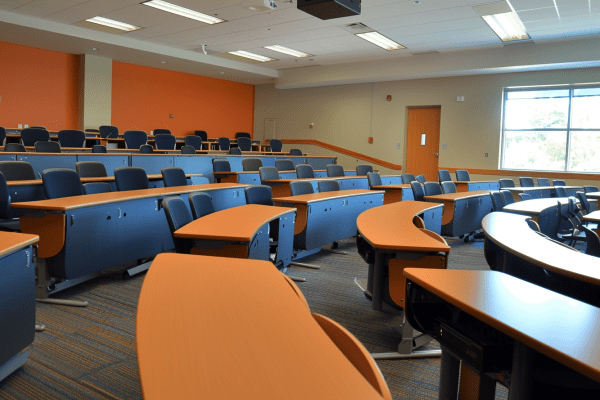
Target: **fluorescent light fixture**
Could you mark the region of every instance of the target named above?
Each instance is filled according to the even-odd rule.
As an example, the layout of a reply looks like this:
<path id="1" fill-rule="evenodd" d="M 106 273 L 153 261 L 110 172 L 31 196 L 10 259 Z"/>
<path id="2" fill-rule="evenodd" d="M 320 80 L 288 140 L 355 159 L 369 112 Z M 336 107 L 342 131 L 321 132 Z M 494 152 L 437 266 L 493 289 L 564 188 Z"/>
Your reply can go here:
<path id="1" fill-rule="evenodd" d="M 97 16 L 86 20 L 88 22 L 89 22 L 109 27 L 121 30 L 128 31 L 132 31 L 136 30 L 141 29 L 141 27 L 105 18 Z"/>
<path id="2" fill-rule="evenodd" d="M 299 58 L 313 56 L 310 54 L 306 53 L 289 48 L 284 46 L 278 45 L 272 45 L 270 46 L 264 46 L 264 48 L 272 50 L 278 52 L 290 55 Z"/>
<path id="3" fill-rule="evenodd" d="M 251 59 L 258 61 L 265 62 L 269 61 L 273 61 L 277 60 L 269 57 L 263 56 L 249 52 L 240 50 L 240 51 L 227 52 L 230 54 Z"/>
<path id="4" fill-rule="evenodd" d="M 380 34 L 380 33 L 374 31 L 372 32 L 356 34 L 359 37 L 387 50 L 394 50 L 401 49 L 405 48 L 405 47 Z"/>
<path id="5" fill-rule="evenodd" d="M 148 6 L 149 6 L 168 12 L 209 24 L 215 24 L 225 22 L 225 20 L 212 16 L 208 15 L 161 0 L 152 0 L 141 3 Z"/>
<path id="6" fill-rule="evenodd" d="M 500 38 L 504 42 L 508 41 L 523 40 L 530 39 L 522 23 L 515 12 L 509 12 L 497 14 L 481 16 L 484 20 Z"/>

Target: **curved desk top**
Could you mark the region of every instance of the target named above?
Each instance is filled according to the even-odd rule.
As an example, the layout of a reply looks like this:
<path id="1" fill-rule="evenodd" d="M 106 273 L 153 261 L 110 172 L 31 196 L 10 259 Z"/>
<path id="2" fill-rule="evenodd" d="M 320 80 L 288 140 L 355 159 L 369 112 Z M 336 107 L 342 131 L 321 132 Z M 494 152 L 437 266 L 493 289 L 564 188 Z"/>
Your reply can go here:
<path id="1" fill-rule="evenodd" d="M 486 190 L 479 190 L 481 191 L 460 192 L 435 195 L 424 196 L 425 199 L 430 200 L 446 202 L 454 202 L 458 200 L 469 198 L 479 197 L 487 195 L 490 196 L 490 191 Z"/>
<path id="2" fill-rule="evenodd" d="M 582 220 L 596 223 L 600 223 L 600 210 L 596 211 L 594 211 L 588 214 L 583 216 Z"/>
<path id="3" fill-rule="evenodd" d="M 394 184 L 392 185 L 378 185 L 370 186 L 371 191 L 372 190 L 403 190 L 405 189 L 412 190 L 411 185 L 409 184 Z"/>
<path id="4" fill-rule="evenodd" d="M 94 194 L 27 202 L 19 202 L 11 204 L 11 208 L 31 209 L 35 210 L 56 211 L 66 211 L 74 209 L 113 203 L 124 201 L 147 198 L 172 196 L 199 191 L 204 191 L 228 189 L 243 188 L 249 185 L 245 185 L 226 183 L 214 184 L 194 185 L 160 188 L 125 191 Z"/>
<path id="5" fill-rule="evenodd" d="M 508 190 L 512 192 L 521 193 L 529 191 L 544 190 L 553 190 L 557 187 L 555 186 L 536 186 L 532 187 L 523 187 L 505 188 L 501 190 Z M 583 186 L 562 186 L 563 188 L 568 189 L 581 189 L 583 192 Z"/>
<path id="6" fill-rule="evenodd" d="M 411 251 L 409 250 L 440 252 L 450 252 L 450 247 L 446 244 L 441 242 L 415 226 L 412 219 L 427 210 L 444 206 L 440 204 L 411 201 L 406 201 L 380 206 L 363 212 L 357 219 L 358 232 L 375 248 L 381 249 Z"/>
<path id="7" fill-rule="evenodd" d="M 28 180 L 12 181 L 8 181 L 7 184 L 9 187 L 14 186 L 22 186 L 39 185 L 43 185 L 43 182 L 40 178 L 35 180 Z M 115 176 L 109 176 L 105 177 L 86 177 L 80 178 L 82 184 L 94 182 L 111 182 L 115 180 Z M 151 174 L 147 176 L 148 180 L 162 180 L 163 178 L 161 174 Z M 189 178 L 193 176 L 204 176 L 201 174 L 186 174 L 186 177 Z"/>
<path id="8" fill-rule="evenodd" d="M 306 204 L 326 200 L 332 200 L 340 198 L 360 196 L 361 195 L 370 195 L 378 193 L 384 194 L 384 191 L 378 191 L 359 189 L 353 190 L 345 190 L 325 192 L 293 196 L 281 197 L 273 198 L 272 201 L 279 203 Z M 333 179 L 332 177 L 327 179 Z"/>
<path id="9" fill-rule="evenodd" d="M 542 199 L 533 199 L 525 201 L 520 201 L 507 205 L 503 207 L 502 211 L 506 212 L 524 214 L 532 215 L 536 215 L 540 214 L 543 210 L 557 205 L 557 202 L 560 202 L 562 206 L 568 204 L 568 198 L 544 198 Z M 576 202 L 578 203 L 578 199 Z"/>
<path id="10" fill-rule="evenodd" d="M 39 236 L 30 234 L 26 234 L 9 232 L 4 232 L 0 231 L 0 257 L 4 256 L 23 248 L 36 243 L 39 241 Z"/>
<path id="11" fill-rule="evenodd" d="M 186 399 L 374 399 L 391 398 L 381 375 L 368 353 L 353 337 L 354 352 L 368 357 L 371 372 L 383 385 L 382 396 L 353 365 L 332 340 L 319 322 L 323 317 L 311 313 L 299 289 L 267 261 L 263 261 L 164 253 L 157 256 L 146 276 L 141 290 L 137 314 L 136 331 L 138 361 L 143 397 L 148 400 L 169 398 Z"/>
<path id="12" fill-rule="evenodd" d="M 485 217 L 482 222 L 482 226 L 487 238 L 504 250 L 549 271 L 571 277 L 578 280 L 600 286 L 600 258 L 584 254 L 551 241 L 531 229 L 526 222 L 529 216 L 500 212 L 493 212 Z"/>
<path id="13" fill-rule="evenodd" d="M 588 199 L 600 199 L 600 192 L 589 192 L 585 194 Z"/>
<path id="14" fill-rule="evenodd" d="M 335 180 L 358 179 L 367 179 L 367 176 L 344 176 L 340 177 L 331 177 L 309 178 L 301 178 L 289 179 L 267 180 L 263 182 L 270 183 L 275 183 L 288 184 L 292 182 L 299 181 L 314 181 Z M 294 171 L 280 171 L 280 173 L 291 172 L 296 172 Z"/>
<path id="15" fill-rule="evenodd" d="M 483 322 L 541 353 L 596 381 L 600 381 L 600 352 L 597 347 L 600 342 L 600 309 L 511 276 L 497 271 L 439 270 L 413 268 L 403 271 L 406 278 Z"/>
<path id="16" fill-rule="evenodd" d="M 265 205 L 248 204 L 215 212 L 195 220 L 177 230 L 173 235 L 180 238 L 207 240 L 226 240 L 233 241 L 250 242 L 260 228 L 265 224 L 286 214 L 296 212 L 295 208 L 276 207 Z"/>

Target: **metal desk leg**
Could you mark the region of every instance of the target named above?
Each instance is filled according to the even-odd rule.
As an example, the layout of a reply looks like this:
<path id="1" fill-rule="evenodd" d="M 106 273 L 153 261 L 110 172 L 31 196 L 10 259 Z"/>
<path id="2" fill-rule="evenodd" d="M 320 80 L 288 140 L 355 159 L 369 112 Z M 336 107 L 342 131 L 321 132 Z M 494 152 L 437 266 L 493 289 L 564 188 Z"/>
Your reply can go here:
<path id="1" fill-rule="evenodd" d="M 414 337 L 414 329 L 406 319 L 404 314 L 403 316 L 403 322 L 400 329 L 401 333 L 401 341 L 398 347 L 398 352 L 372 353 L 372 357 L 377 360 L 386 359 L 401 359 L 424 358 L 439 357 L 443 354 L 441 350 L 424 350 L 418 351 L 417 349 L 433 340 L 431 336 L 424 334 Z"/>
<path id="2" fill-rule="evenodd" d="M 442 351 L 440 373 L 439 393 L 438 398 L 440 400 L 456 400 L 458 393 L 458 389 L 460 365 L 460 360 L 451 355 L 443 346 Z"/>
<path id="3" fill-rule="evenodd" d="M 516 400 L 529 399 L 532 397 L 533 375 L 533 367 L 535 360 L 535 351 L 534 351 L 525 345 L 515 340 L 512 367 L 509 389 L 508 400 Z"/>
<path id="4" fill-rule="evenodd" d="M 47 268 L 44 259 L 36 258 L 35 262 L 36 266 L 36 275 L 37 280 L 36 287 L 36 301 L 45 303 L 69 306 L 84 307 L 89 306 L 87 301 L 56 299 L 49 298 L 49 290 L 47 284 Z M 72 286 L 90 278 L 86 276 L 83 280 L 77 279 L 67 286 L 66 284 L 64 288 Z"/>
<path id="5" fill-rule="evenodd" d="M 375 254 L 375 258 L 373 274 L 372 302 L 372 309 L 378 311 L 382 310 L 382 299 L 384 283 L 384 262 L 385 256 L 377 251 Z"/>

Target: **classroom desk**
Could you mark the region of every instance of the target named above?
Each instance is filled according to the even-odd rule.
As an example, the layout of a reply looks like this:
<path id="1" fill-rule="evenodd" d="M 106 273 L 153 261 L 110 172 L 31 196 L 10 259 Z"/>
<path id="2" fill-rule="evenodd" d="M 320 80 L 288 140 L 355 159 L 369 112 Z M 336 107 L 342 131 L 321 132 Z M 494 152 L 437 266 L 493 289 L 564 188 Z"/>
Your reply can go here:
<path id="1" fill-rule="evenodd" d="M 568 205 L 568 198 L 555 198 L 534 199 L 525 201 L 520 201 L 504 206 L 502 211 L 506 212 L 531 216 L 536 221 L 540 213 L 545 209 L 556 206 L 558 201 L 560 202 L 564 213 L 567 209 Z M 589 200 L 590 204 L 593 208 L 597 202 L 596 200 Z M 580 200 L 576 199 L 576 203 L 578 204 Z"/>
<path id="2" fill-rule="evenodd" d="M 506 188 L 502 190 L 509 190 L 512 194 L 515 200 L 516 201 L 520 201 L 519 193 L 525 193 L 531 195 L 533 199 L 556 197 L 556 192 L 554 186 L 549 186 L 545 187 L 524 187 Z M 562 186 L 566 190 L 567 196 L 576 196 L 576 192 L 584 190 L 582 186 Z"/>
<path id="3" fill-rule="evenodd" d="M 297 208 L 297 217 L 294 232 L 294 249 L 305 251 L 295 255 L 295 259 L 320 251 L 321 246 L 349 237 L 356 235 L 357 227 L 356 222 L 359 215 L 364 211 L 383 204 L 383 191 L 360 190 L 329 191 L 327 192 L 285 197 L 274 197 L 273 202 L 278 206 Z"/>
<path id="4" fill-rule="evenodd" d="M 0 339 L 0 382 L 26 362 L 29 354 L 28 346 L 33 343 L 35 331 L 35 267 L 33 263 L 33 245 L 39 241 L 38 236 L 18 233 L 0 232 Z"/>
<path id="5" fill-rule="evenodd" d="M 247 184 L 260 185 L 261 183 L 260 176 L 258 171 L 232 171 L 230 172 L 213 172 L 214 178 L 221 178 L 221 182 L 225 182 Z M 291 171 L 279 171 L 280 178 L 286 180 L 294 180 L 298 178 L 295 170 Z M 326 170 L 313 170 L 316 178 L 326 178 L 327 172 Z M 352 176 L 352 172 L 356 177 L 356 171 L 347 171 L 348 176 Z M 305 181 L 310 179 L 301 179 Z"/>
<path id="6" fill-rule="evenodd" d="M 491 191 L 494 190 L 500 190 L 500 185 L 498 181 L 454 181 L 456 186 L 457 192 L 467 192 L 485 190 Z"/>
<path id="7" fill-rule="evenodd" d="M 6 129 L 7 132 L 6 139 L 6 143 L 21 143 L 21 137 L 20 130 L 10 129 Z M 100 133 L 95 133 L 85 132 L 85 146 L 90 147 L 98 143 L 100 139 Z M 58 132 L 49 131 L 51 141 L 58 141 Z M 9 132 L 14 132 L 17 131 L 20 133 L 8 133 Z M 33 146 L 30 148 L 34 148 Z"/>
<path id="8" fill-rule="evenodd" d="M 270 261 L 270 236 L 277 245 L 275 263 L 277 267 L 285 268 L 290 264 L 293 251 L 294 225 L 296 209 L 252 204 L 248 204 L 215 212 L 195 220 L 179 229 L 174 233 L 175 237 L 192 240 L 193 244 L 192 254 L 240 258 Z"/>
<path id="9" fill-rule="evenodd" d="M 357 190 L 355 189 L 369 190 L 367 176 L 346 176 L 344 177 L 327 177 L 308 179 L 290 179 L 268 180 L 264 181 L 264 183 L 272 187 L 273 197 L 284 197 L 291 196 L 290 183 L 296 181 L 307 181 L 312 184 L 314 192 L 318 194 L 318 182 L 325 180 L 336 180 L 340 186 L 340 190 Z"/>
<path id="10" fill-rule="evenodd" d="M 375 185 L 370 187 L 371 190 L 382 190 L 385 192 L 384 197 L 384 204 L 390 204 L 396 202 L 403 201 L 414 200 L 414 197 L 411 186 L 410 184 L 393 184 L 391 185 Z"/>
<path id="11" fill-rule="evenodd" d="M 391 395 L 383 377 L 373 359 L 358 340 L 333 320 L 311 312 L 302 294 L 296 285 L 265 261 L 234 259 L 177 254 L 159 254 L 145 278 L 141 291 L 136 324 L 137 356 L 143 397 L 147 400 L 171 398 L 176 399 L 303 399 L 391 399 Z"/>
<path id="12" fill-rule="evenodd" d="M 501 271 L 593 305 L 600 306 L 600 297 L 598 291 L 600 284 L 600 258 L 584 254 L 569 247 L 550 240 L 527 226 L 529 216 L 500 212 L 493 212 L 484 218 L 482 224 L 486 239 L 486 258 L 489 264 L 492 260 L 500 260 L 499 264 L 490 264 L 491 269 L 496 268 Z"/>
<path id="13" fill-rule="evenodd" d="M 600 309 L 553 292 L 517 278 L 495 271 L 408 269 L 404 271 L 407 281 L 407 318 L 417 329 L 430 334 L 441 343 L 442 357 L 440 384 L 440 399 L 455 399 L 458 391 L 459 359 L 481 377 L 478 388 L 479 399 L 494 399 L 496 380 L 509 388 L 509 399 L 552 398 L 581 398 L 577 389 L 562 389 L 563 393 L 548 385 L 560 385 L 560 380 L 570 381 L 578 390 L 588 383 L 593 389 L 587 394 L 596 399 L 600 397 L 600 352 L 598 346 L 600 342 Z M 549 380 L 543 383 L 540 378 Z"/>
<path id="14" fill-rule="evenodd" d="M 444 204 L 444 213 L 442 219 L 442 229 L 441 233 L 443 236 L 460 237 L 467 234 L 467 239 L 470 234 L 481 229 L 481 220 L 488 214 L 493 211 L 493 207 L 491 199 L 490 192 L 486 190 L 478 191 L 444 194 L 423 197 L 429 202 L 440 203 Z"/>
<path id="15" fill-rule="evenodd" d="M 150 257 L 174 247 L 171 233 L 161 205 L 162 199 L 169 196 L 180 196 L 189 207 L 188 193 L 201 191 L 209 193 L 216 211 L 246 204 L 243 185 L 224 183 L 173 187 L 105 193 L 28 202 L 13 203 L 10 207 L 27 210 L 27 216 L 20 217 L 22 232 L 40 235 L 38 255 L 45 268 L 38 268 L 38 298 L 46 298 L 50 294 L 95 276 L 103 269 Z M 57 282 L 64 281 L 62 287 L 54 283 L 46 285 L 46 269 L 49 276 L 55 278 Z M 140 266 L 132 269 L 129 274 L 141 272 L 144 268 Z"/>

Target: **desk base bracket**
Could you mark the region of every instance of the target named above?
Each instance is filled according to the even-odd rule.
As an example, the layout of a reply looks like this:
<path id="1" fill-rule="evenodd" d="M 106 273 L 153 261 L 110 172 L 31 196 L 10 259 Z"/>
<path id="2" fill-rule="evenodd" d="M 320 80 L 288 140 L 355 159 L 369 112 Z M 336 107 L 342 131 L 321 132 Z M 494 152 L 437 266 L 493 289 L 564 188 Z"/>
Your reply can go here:
<path id="1" fill-rule="evenodd" d="M 376 360 L 406 359 L 426 358 L 430 358 L 441 357 L 442 353 L 441 350 L 424 350 L 422 351 L 416 351 L 409 354 L 402 354 L 395 352 L 375 353 L 371 353 L 371 356 Z"/>
<path id="2" fill-rule="evenodd" d="M 139 273 L 147 271 L 150 267 L 152 263 L 152 261 L 148 261 L 137 266 L 129 269 L 124 272 L 123 273 L 123 279 L 128 279 L 134 276 Z"/>
<path id="3" fill-rule="evenodd" d="M 31 350 L 27 349 L 19 353 L 13 357 L 4 364 L 0 366 L 0 382 L 19 368 L 27 361 L 30 351 Z"/>

